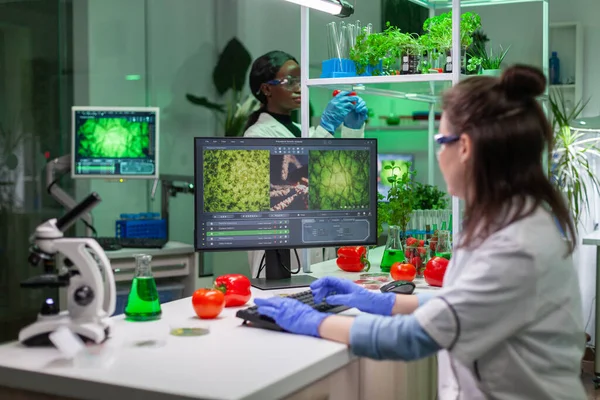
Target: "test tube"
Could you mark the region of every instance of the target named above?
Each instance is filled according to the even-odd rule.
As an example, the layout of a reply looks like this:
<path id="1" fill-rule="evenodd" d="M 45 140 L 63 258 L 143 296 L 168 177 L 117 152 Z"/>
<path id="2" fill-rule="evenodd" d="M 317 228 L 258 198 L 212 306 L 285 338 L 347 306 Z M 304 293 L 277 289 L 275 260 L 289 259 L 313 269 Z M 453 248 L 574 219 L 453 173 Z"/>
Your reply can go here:
<path id="1" fill-rule="evenodd" d="M 326 35 L 327 41 L 328 59 L 334 58 L 333 57 L 333 49 L 331 33 L 330 24 L 332 23 L 328 23 L 327 25 L 326 23 Z"/>

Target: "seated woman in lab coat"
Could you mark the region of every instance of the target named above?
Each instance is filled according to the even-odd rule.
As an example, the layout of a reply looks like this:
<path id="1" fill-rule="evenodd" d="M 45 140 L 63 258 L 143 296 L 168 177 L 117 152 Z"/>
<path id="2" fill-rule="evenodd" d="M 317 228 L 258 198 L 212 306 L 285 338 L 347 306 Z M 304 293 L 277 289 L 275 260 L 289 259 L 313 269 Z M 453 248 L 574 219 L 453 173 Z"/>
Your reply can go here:
<path id="1" fill-rule="evenodd" d="M 261 108 L 250 116 L 245 128 L 244 137 L 258 137 L 291 138 L 302 136 L 300 125 L 292 121 L 291 113 L 301 107 L 300 67 L 294 57 L 282 51 L 272 51 L 255 60 L 250 71 L 249 82 L 251 91 L 261 104 Z M 365 102 L 359 96 L 351 95 L 347 92 L 340 92 L 337 96 L 331 99 L 322 114 L 320 124 L 316 127 L 310 127 L 310 137 L 327 138 L 333 138 L 333 134 L 337 128 L 341 126 L 341 137 L 346 138 L 359 138 L 364 137 L 364 126 L 368 111 Z M 336 257 L 335 249 L 330 248 L 311 249 L 311 262 L 315 263 Z M 264 251 L 250 251 L 248 255 L 251 269 L 252 277 L 257 277 Z M 292 271 L 298 270 L 298 262 L 292 251 L 291 264 Z M 261 278 L 264 274 L 264 268 L 261 272 Z"/>
<path id="2" fill-rule="evenodd" d="M 578 279 L 571 257 L 576 241 L 576 233 L 570 214 L 561 195 L 546 176 L 542 160 L 545 147 L 551 148 L 553 136 L 552 130 L 536 97 L 544 93 L 546 80 L 540 69 L 524 66 L 512 66 L 500 77 L 478 76 L 464 80 L 444 93 L 440 133 L 434 138 L 439 146 L 438 161 L 449 193 L 466 201 L 462 232 L 454 238 L 455 248 L 440 291 L 417 291 L 416 295 L 371 292 L 348 280 L 325 278 L 313 282 L 311 288 L 317 302 L 325 298 L 328 303 L 356 307 L 365 313 L 356 317 L 322 314 L 295 300 L 281 298 L 255 299 L 259 312 L 272 318 L 282 327 L 290 332 L 320 337 L 348 344 L 356 355 L 378 359 L 413 360 L 438 354 L 438 399 L 528 399 L 586 399 L 580 376 L 580 365 L 585 346 L 584 327 Z"/>

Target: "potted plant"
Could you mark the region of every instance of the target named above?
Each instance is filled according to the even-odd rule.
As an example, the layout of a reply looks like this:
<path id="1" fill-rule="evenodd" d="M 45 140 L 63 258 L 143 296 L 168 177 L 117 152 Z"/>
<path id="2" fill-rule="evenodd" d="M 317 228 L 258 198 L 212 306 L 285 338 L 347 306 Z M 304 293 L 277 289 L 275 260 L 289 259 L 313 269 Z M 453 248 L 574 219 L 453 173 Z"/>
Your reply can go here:
<path id="1" fill-rule="evenodd" d="M 420 210 L 443 210 L 448 208 L 448 201 L 446 193 L 440 190 L 434 185 L 424 184 L 416 182 L 414 191 L 415 203 L 415 209 Z"/>
<path id="2" fill-rule="evenodd" d="M 389 164 L 384 166 L 384 170 L 390 170 L 389 175 L 387 179 L 391 186 L 385 198 L 386 202 L 380 202 L 378 210 L 378 218 L 380 225 L 385 222 L 389 226 L 398 226 L 402 234 L 406 232 L 410 218 L 416 203 L 415 190 L 415 184 L 412 177 L 417 173 L 412 170 L 410 163 L 406 164 L 397 164 L 392 160 Z"/>
<path id="3" fill-rule="evenodd" d="M 600 138 L 595 137 L 591 138 L 587 137 L 584 132 L 573 131 L 570 127 L 571 123 L 579 116 L 590 100 L 579 101 L 572 107 L 566 102 L 562 90 L 551 91 L 549 98 L 551 113 L 551 120 L 554 133 L 554 142 L 548 160 L 549 173 L 553 182 L 561 191 L 565 197 L 575 223 L 581 222 L 581 215 L 584 210 L 589 210 L 589 199 L 594 193 L 600 195 L 600 182 L 589 162 L 588 155 L 600 156 L 600 150 L 597 145 Z"/>
<path id="4" fill-rule="evenodd" d="M 504 49 L 500 45 L 500 52 L 495 54 L 492 47 L 490 47 L 489 54 L 484 44 L 473 47 L 467 67 L 468 71 L 481 74 L 481 75 L 500 76 L 502 72 L 501 69 L 501 65 L 509 50 L 510 46 Z"/>
<path id="5" fill-rule="evenodd" d="M 448 12 L 429 18 L 424 21 L 423 28 L 430 37 L 431 42 L 436 43 L 439 47 L 439 51 L 446 54 L 449 60 L 451 60 L 452 36 L 452 12 Z M 473 33 L 477 31 L 481 26 L 481 19 L 478 14 L 471 12 L 466 12 L 461 15 L 460 24 L 460 32 L 462 68 L 466 69 L 465 60 L 466 50 L 473 42 Z M 452 72 L 447 66 L 446 72 Z"/>
<path id="6" fill-rule="evenodd" d="M 192 103 L 206 108 L 214 112 L 223 127 L 225 136 L 243 136 L 243 128 L 249 115 L 259 107 L 259 102 L 251 95 L 243 96 L 242 93 L 252 60 L 251 56 L 242 43 L 236 38 L 232 38 L 224 48 L 213 71 L 213 83 L 219 96 L 224 96 L 228 91 L 230 96 L 225 105 L 211 101 L 206 97 L 199 97 L 187 93 L 186 98 Z"/>

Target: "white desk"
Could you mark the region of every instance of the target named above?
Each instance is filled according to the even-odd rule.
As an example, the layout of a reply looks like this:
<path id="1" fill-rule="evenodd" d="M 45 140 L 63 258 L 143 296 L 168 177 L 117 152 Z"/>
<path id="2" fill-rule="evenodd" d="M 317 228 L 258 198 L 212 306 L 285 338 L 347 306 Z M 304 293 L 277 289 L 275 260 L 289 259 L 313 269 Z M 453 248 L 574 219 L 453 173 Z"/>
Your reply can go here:
<path id="1" fill-rule="evenodd" d="M 583 237 L 582 243 L 585 245 L 592 245 L 596 246 L 596 278 L 595 301 L 595 345 L 597 350 L 600 345 L 600 231 L 595 231 L 590 234 Z M 595 380 L 594 380 L 597 387 L 599 386 L 600 372 L 600 351 L 596 350 L 594 364 Z"/>
<path id="2" fill-rule="evenodd" d="M 122 316 L 113 317 L 115 324 L 111 339 L 102 346 L 101 361 L 94 365 L 83 366 L 62 360 L 57 350 L 25 348 L 14 342 L 0 346 L 0 398 L 39 400 L 70 398 L 81 399 L 113 399 L 176 400 L 186 399 L 255 400 L 286 399 L 290 400 L 427 399 L 435 399 L 435 359 L 431 358 L 414 363 L 379 362 L 353 357 L 344 345 L 320 339 L 240 326 L 241 320 L 234 317 L 237 308 L 227 308 L 217 320 L 201 321 L 195 317 L 189 297 L 163 305 L 163 317 L 160 321 L 143 323 L 125 322 Z M 209 335 L 197 337 L 177 337 L 169 335 L 170 327 L 207 326 L 210 330 Z M 335 260 L 313 265 L 313 276 L 334 275 L 357 278 L 358 274 L 343 273 L 335 268 Z M 279 291 L 261 291 L 253 289 L 253 297 L 269 297 L 281 292 L 292 292 L 306 289 L 291 289 Z M 139 347 L 131 342 L 135 340 L 155 340 L 159 346 Z M 373 253 L 373 269 L 377 272 L 381 251 Z M 351 315 L 358 310 L 348 310 Z"/>

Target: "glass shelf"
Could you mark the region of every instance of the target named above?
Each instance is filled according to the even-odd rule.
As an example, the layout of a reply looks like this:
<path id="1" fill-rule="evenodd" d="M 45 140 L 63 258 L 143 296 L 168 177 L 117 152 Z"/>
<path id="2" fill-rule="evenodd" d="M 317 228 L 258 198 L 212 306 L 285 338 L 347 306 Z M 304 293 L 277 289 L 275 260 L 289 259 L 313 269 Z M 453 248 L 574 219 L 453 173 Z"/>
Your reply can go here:
<path id="1" fill-rule="evenodd" d="M 547 2 L 547 0 L 461 0 L 461 7 L 474 6 L 500 5 L 509 4 L 525 3 L 536 2 Z M 437 9 L 452 8 L 452 0 L 408 0 L 419 5 L 429 8 Z"/>
<path id="2" fill-rule="evenodd" d="M 436 73 L 432 74 L 397 75 L 385 76 L 364 76 L 344 78 L 325 78 L 309 79 L 307 83 L 308 87 L 319 87 L 328 89 L 349 90 L 360 91 L 361 94 L 368 94 L 432 103 L 436 103 L 439 99 L 441 92 L 452 86 L 452 74 L 446 73 Z"/>

